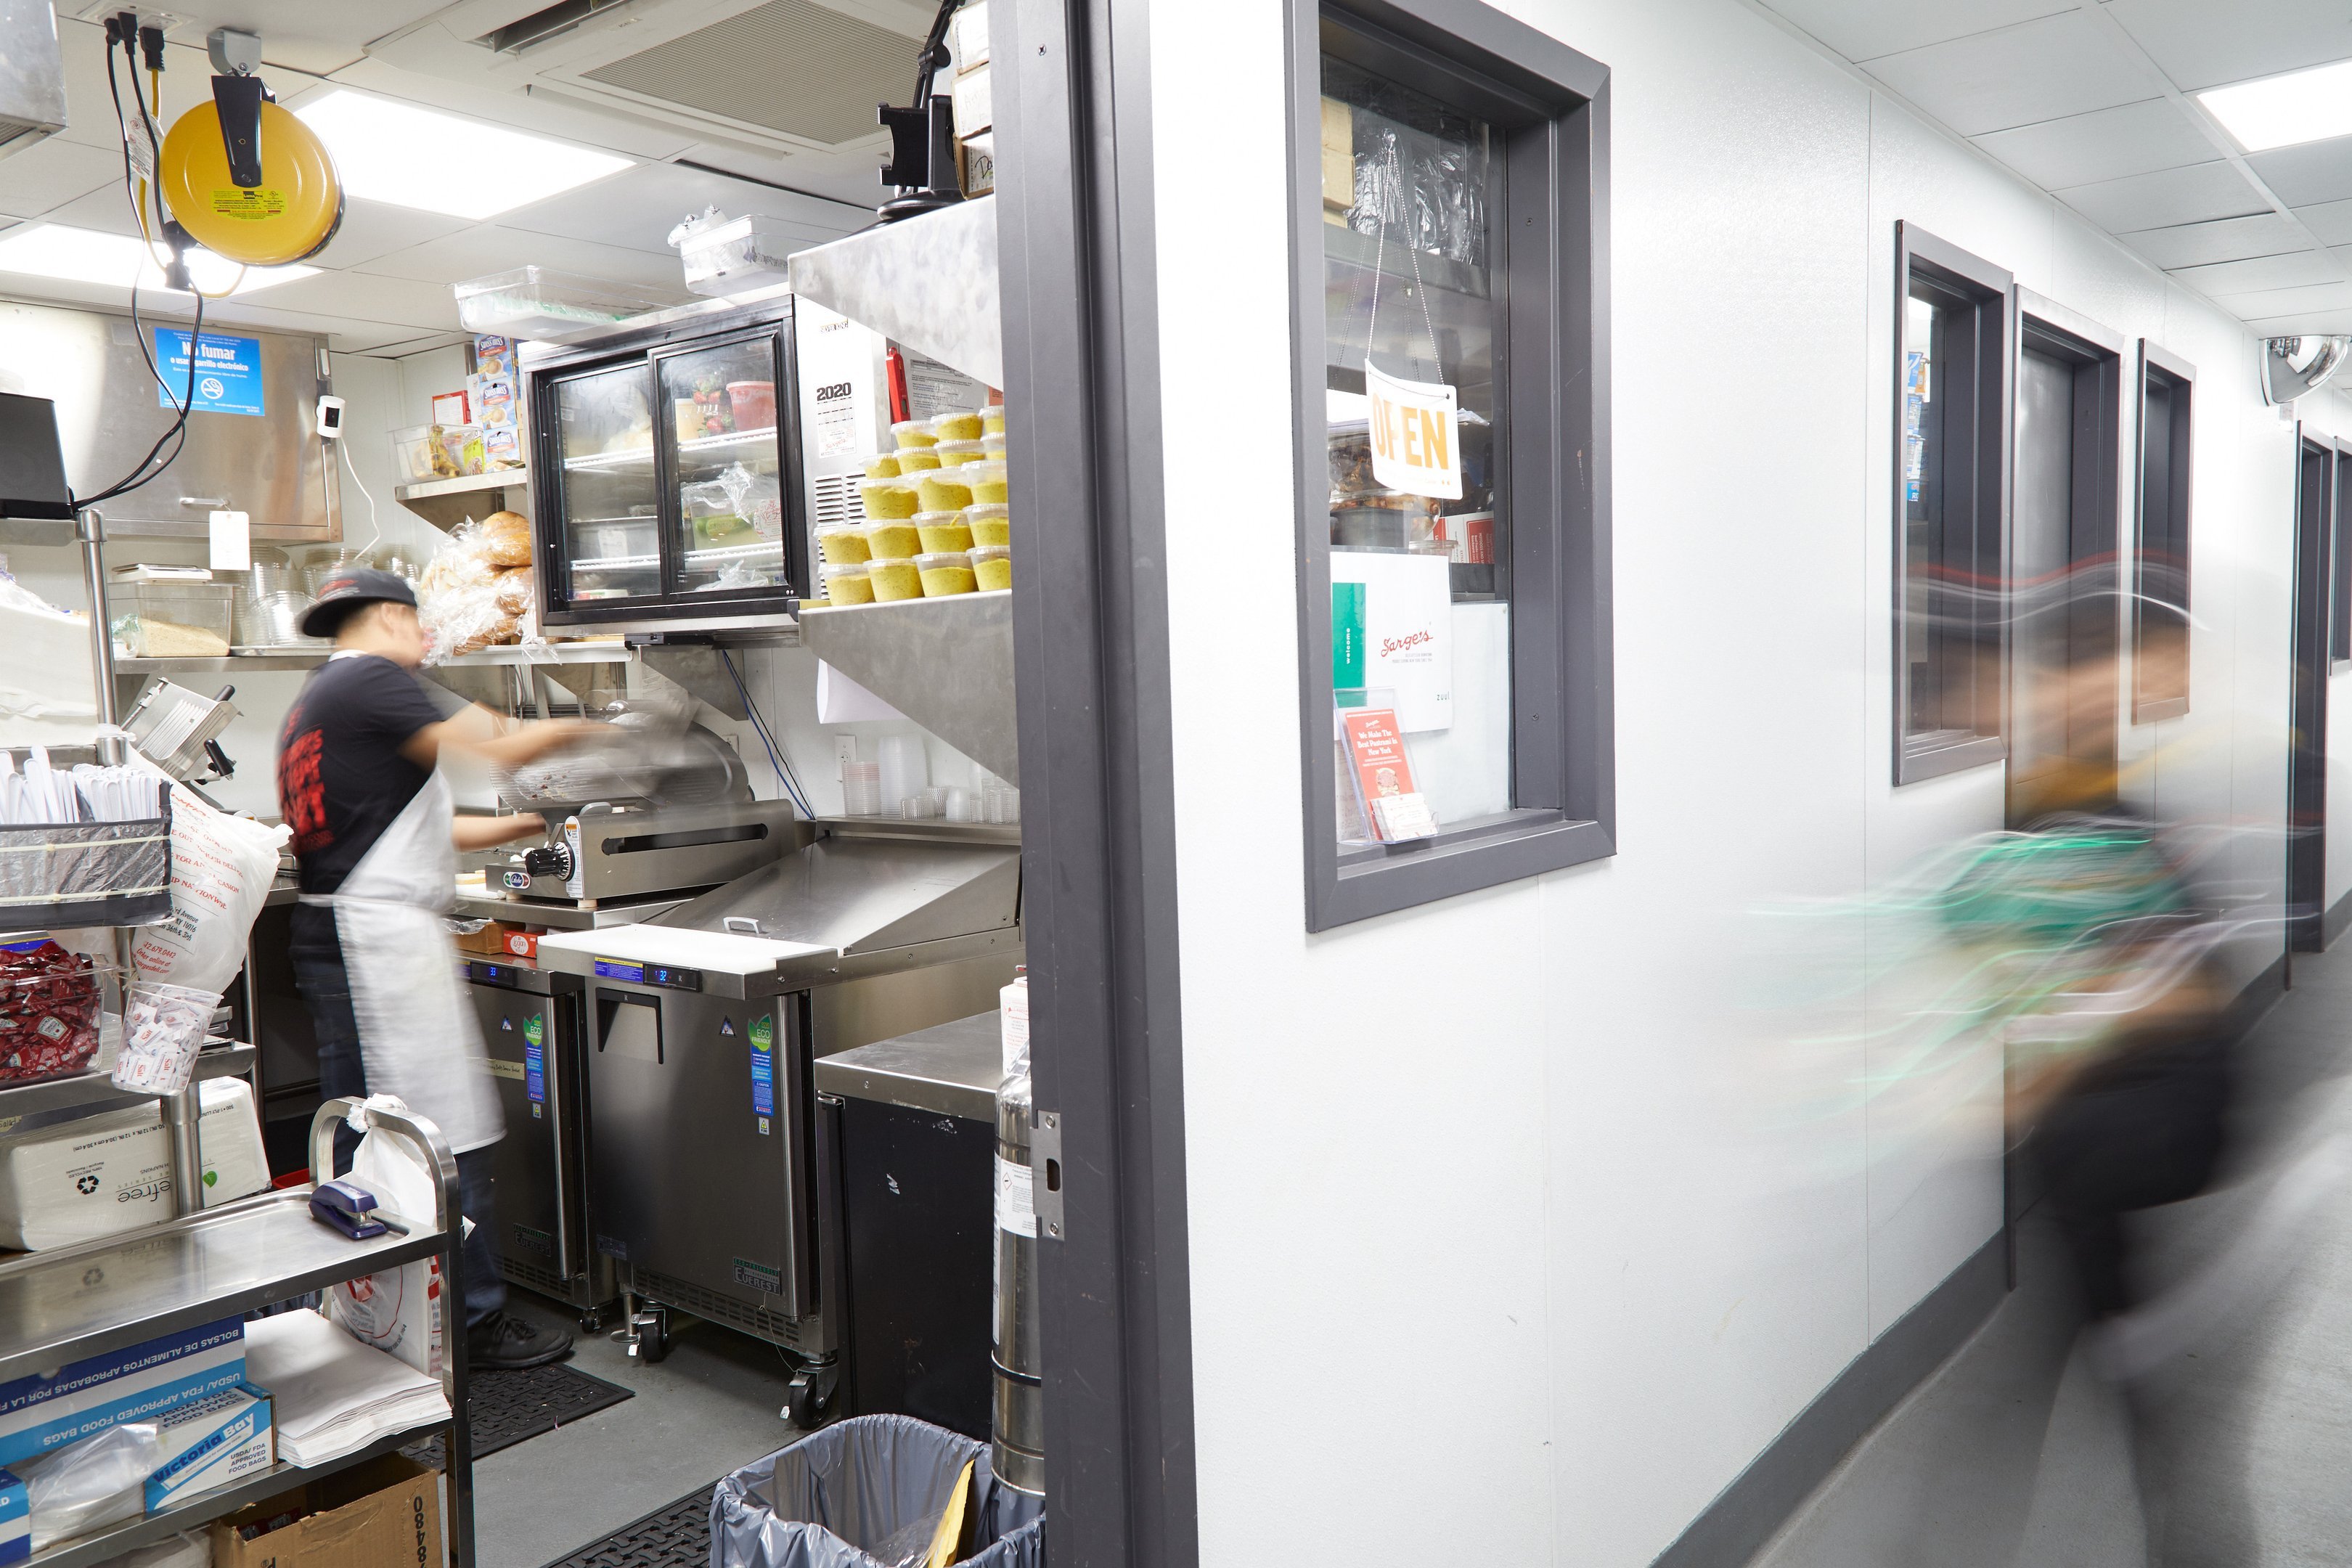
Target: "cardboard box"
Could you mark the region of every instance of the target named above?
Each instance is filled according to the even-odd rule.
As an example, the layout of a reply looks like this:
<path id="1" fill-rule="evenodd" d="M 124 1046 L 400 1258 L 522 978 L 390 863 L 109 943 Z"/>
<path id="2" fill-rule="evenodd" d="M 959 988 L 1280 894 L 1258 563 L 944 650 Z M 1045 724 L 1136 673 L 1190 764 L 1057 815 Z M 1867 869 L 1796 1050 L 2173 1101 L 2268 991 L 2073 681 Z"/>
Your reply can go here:
<path id="1" fill-rule="evenodd" d="M 246 1368 L 243 1321 L 232 1317 L 65 1365 L 50 1375 L 34 1374 L 0 1385 L 0 1466 L 36 1457 L 104 1430 L 121 1421 L 150 1419 L 243 1384 Z"/>
<path id="2" fill-rule="evenodd" d="M 457 948 L 462 952 L 488 956 L 503 954 L 504 930 L 498 922 L 490 921 L 478 931 L 457 933 L 454 939 Z"/>
<path id="3" fill-rule="evenodd" d="M 181 1499 L 225 1486 L 269 1468 L 274 1461 L 272 1406 L 268 1392 L 242 1383 L 205 1400 L 177 1407 L 159 1423 L 166 1462 L 154 1470 L 144 1484 L 144 1507 L 150 1514 Z"/>
<path id="4" fill-rule="evenodd" d="M 11 1472 L 0 1468 L 0 1564 L 20 1562 L 30 1556 L 31 1527 L 28 1493 L 26 1484 Z"/>
<path id="5" fill-rule="evenodd" d="M 444 1562 L 438 1505 L 438 1474 L 395 1453 L 262 1501 L 211 1526 L 214 1568 L 441 1568 Z M 244 1531 L 290 1512 L 301 1515 L 293 1521 L 247 1538 Z"/>
<path id="6" fill-rule="evenodd" d="M 172 1217 L 172 1142 L 164 1132 L 163 1106 L 153 1101 L 0 1137 L 0 1246 L 34 1252 L 158 1223 Z M 219 1078 L 199 1086 L 197 1131 L 205 1145 L 205 1207 L 248 1196 L 269 1185 L 269 1159 L 261 1148 L 261 1123 L 253 1112 L 253 1086 L 241 1079 Z"/>
<path id="7" fill-rule="evenodd" d="M 501 928 L 504 940 L 504 952 L 509 955 L 530 959 L 536 957 L 539 933 L 509 927 Z"/>

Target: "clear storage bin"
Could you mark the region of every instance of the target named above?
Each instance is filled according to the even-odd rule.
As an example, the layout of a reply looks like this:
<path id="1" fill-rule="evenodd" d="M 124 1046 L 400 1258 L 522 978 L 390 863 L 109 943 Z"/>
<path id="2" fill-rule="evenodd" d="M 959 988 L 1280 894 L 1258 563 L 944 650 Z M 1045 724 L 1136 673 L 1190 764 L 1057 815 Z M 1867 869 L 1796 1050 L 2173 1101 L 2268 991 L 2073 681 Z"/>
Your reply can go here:
<path id="1" fill-rule="evenodd" d="M 748 215 L 680 237 L 678 243 L 687 289 L 698 294 L 719 296 L 737 294 L 789 282 L 788 256 L 793 249 L 805 247 L 781 221 L 762 215 Z"/>
<path id="2" fill-rule="evenodd" d="M 480 474 L 488 469 L 484 427 L 475 424 L 434 424 L 406 427 L 394 431 L 392 437 L 395 467 L 406 483 Z"/>
<path id="3" fill-rule="evenodd" d="M 116 586 L 111 592 L 115 616 L 114 635 L 133 658 L 192 658 L 226 656 L 231 645 L 235 585 L 228 583 L 141 583 Z"/>
<path id="4" fill-rule="evenodd" d="M 455 284 L 454 292 L 461 322 L 469 331 L 541 341 L 560 341 L 597 331 L 668 304 L 671 300 L 639 288 L 535 266 L 527 266 Z"/>

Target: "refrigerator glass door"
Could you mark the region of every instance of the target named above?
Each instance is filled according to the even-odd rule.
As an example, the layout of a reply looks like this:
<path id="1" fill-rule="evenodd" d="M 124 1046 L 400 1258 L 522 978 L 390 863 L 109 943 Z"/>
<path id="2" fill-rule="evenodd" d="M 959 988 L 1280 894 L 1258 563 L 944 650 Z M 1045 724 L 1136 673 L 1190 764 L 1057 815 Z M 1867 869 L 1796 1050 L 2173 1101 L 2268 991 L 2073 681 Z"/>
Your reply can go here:
<path id="1" fill-rule="evenodd" d="M 646 367 L 641 359 L 553 382 L 563 542 L 569 581 L 559 590 L 573 604 L 656 596 L 664 590 L 659 545 L 661 499 Z"/>
<path id="2" fill-rule="evenodd" d="M 677 504 L 668 526 L 677 568 L 675 592 L 696 595 L 773 590 L 787 585 L 782 457 L 778 416 L 781 373 L 777 334 L 771 329 L 753 336 L 665 355 L 657 361 L 664 440 L 669 444 Z"/>

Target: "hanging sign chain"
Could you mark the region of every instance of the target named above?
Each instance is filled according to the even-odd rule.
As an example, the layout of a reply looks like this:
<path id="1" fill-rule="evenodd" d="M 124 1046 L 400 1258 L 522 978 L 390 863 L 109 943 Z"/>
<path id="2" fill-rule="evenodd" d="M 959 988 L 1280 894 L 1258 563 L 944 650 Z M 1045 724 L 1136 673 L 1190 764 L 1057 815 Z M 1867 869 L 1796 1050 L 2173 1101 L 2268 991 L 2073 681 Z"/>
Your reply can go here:
<path id="1" fill-rule="evenodd" d="M 1375 176 L 1375 194 L 1379 225 L 1376 234 L 1375 263 L 1364 357 L 1368 369 L 1370 365 L 1381 279 L 1384 269 L 1385 237 L 1391 195 L 1402 208 L 1404 199 L 1404 185 L 1393 131 L 1386 135 L 1385 157 Z M 1442 383 L 1444 373 L 1419 262 L 1419 248 L 1408 238 L 1405 243 L 1412 260 L 1416 293 L 1419 298 L 1432 353 L 1430 362 Z"/>

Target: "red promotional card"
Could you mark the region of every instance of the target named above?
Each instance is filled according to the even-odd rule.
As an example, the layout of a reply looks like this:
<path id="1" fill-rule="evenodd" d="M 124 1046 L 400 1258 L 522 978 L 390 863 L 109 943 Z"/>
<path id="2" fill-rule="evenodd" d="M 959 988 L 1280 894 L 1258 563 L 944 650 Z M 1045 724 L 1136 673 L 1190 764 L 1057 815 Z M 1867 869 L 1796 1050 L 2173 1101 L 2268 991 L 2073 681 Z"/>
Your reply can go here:
<path id="1" fill-rule="evenodd" d="M 1384 796 L 1412 795 L 1416 788 L 1394 712 L 1387 709 L 1369 709 L 1345 713 L 1342 720 L 1360 795 L 1365 805 L 1368 819 L 1373 819 L 1371 803 Z"/>

